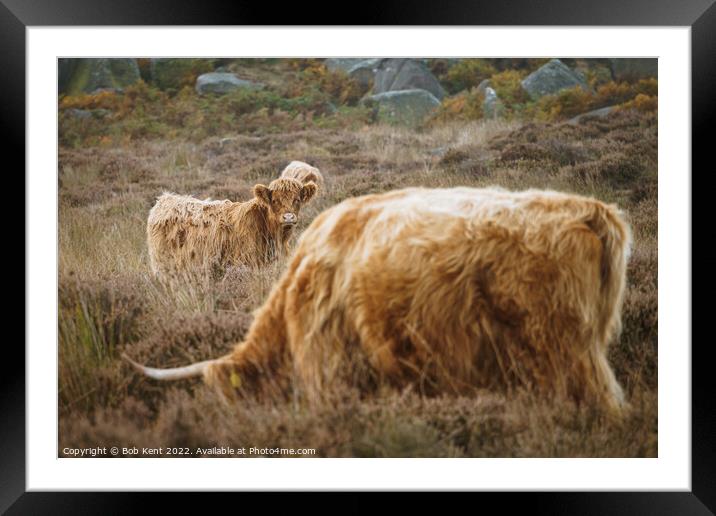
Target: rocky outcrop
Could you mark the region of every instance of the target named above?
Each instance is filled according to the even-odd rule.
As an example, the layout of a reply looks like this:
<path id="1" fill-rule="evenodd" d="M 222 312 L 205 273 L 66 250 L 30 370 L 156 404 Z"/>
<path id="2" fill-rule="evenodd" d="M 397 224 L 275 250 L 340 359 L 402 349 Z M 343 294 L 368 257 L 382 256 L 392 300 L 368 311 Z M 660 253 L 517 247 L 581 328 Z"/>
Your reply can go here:
<path id="1" fill-rule="evenodd" d="M 73 118 L 84 120 L 95 118 L 100 119 L 109 116 L 112 112 L 106 109 L 95 109 L 89 110 L 73 108 L 63 110 L 63 113 Z"/>
<path id="2" fill-rule="evenodd" d="M 78 63 L 81 60 L 77 59 L 60 58 L 58 61 L 58 92 L 63 93 L 67 92 L 70 81 Z"/>
<path id="3" fill-rule="evenodd" d="M 504 111 L 504 105 L 493 88 L 487 86 L 484 91 L 485 97 L 483 103 L 483 114 L 485 118 L 497 118 L 503 115 Z"/>
<path id="4" fill-rule="evenodd" d="M 324 63 L 328 70 L 332 71 L 336 71 L 341 70 L 347 72 L 354 66 L 359 63 L 366 60 L 365 58 L 326 58 Z"/>
<path id="5" fill-rule="evenodd" d="M 353 65 L 347 72 L 349 76 L 357 80 L 363 87 L 370 87 L 374 82 L 376 74 L 381 64 L 386 59 L 379 58 L 374 59 L 365 59 Z"/>
<path id="6" fill-rule="evenodd" d="M 136 59 L 112 58 L 80 58 L 78 59 L 60 59 L 58 63 L 58 88 L 60 93 L 74 94 L 83 93 L 91 93 L 99 91 L 121 91 L 126 87 L 139 81 L 141 77 Z"/>
<path id="7" fill-rule="evenodd" d="M 658 60 L 655 58 L 613 58 L 609 60 L 613 78 L 618 81 L 626 81 L 642 79 L 642 78 L 657 77 L 658 71 Z"/>
<path id="8" fill-rule="evenodd" d="M 200 75 L 196 80 L 195 89 L 197 93 L 201 95 L 210 94 L 225 94 L 238 89 L 261 89 L 263 85 L 255 82 L 239 79 L 234 73 L 225 73 L 213 72 Z"/>
<path id="9" fill-rule="evenodd" d="M 581 120 L 585 118 L 601 118 L 605 117 L 614 111 L 615 106 L 608 106 L 580 114 L 568 120 L 567 123 L 573 125 L 580 123 Z"/>
<path id="10" fill-rule="evenodd" d="M 358 81 L 362 86 L 367 87 L 371 86 L 373 82 L 378 69 L 385 58 L 327 58 L 324 62 L 329 71 L 342 71 Z"/>
<path id="11" fill-rule="evenodd" d="M 385 92 L 367 97 L 363 102 L 367 105 L 373 107 L 376 120 L 384 123 L 404 125 L 414 127 L 418 125 L 440 105 L 440 101 L 430 92 L 422 89 L 410 89 L 406 90 Z"/>
<path id="12" fill-rule="evenodd" d="M 477 91 L 478 93 L 482 93 L 484 95 L 487 88 L 491 87 L 491 83 L 489 79 L 485 79 L 481 81 L 477 87 Z"/>
<path id="13" fill-rule="evenodd" d="M 538 99 L 543 96 L 557 93 L 562 90 L 578 87 L 588 90 L 589 88 L 583 76 L 568 67 L 558 59 L 553 59 L 526 77 L 521 84 L 533 100 Z"/>
<path id="14" fill-rule="evenodd" d="M 385 59 L 380 64 L 376 73 L 374 82 L 373 93 L 377 94 L 394 91 L 421 89 L 429 92 L 440 101 L 445 95 L 445 91 L 434 76 L 427 67 L 425 63 L 419 60 L 413 59 Z"/>

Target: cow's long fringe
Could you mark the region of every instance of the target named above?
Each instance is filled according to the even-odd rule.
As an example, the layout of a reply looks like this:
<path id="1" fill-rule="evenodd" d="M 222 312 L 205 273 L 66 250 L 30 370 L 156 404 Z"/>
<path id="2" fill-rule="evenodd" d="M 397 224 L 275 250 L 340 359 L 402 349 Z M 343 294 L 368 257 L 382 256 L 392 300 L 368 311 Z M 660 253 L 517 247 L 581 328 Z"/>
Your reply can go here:
<path id="1" fill-rule="evenodd" d="M 156 275 L 171 278 L 198 271 L 215 277 L 221 276 L 228 266 L 244 265 L 251 267 L 263 267 L 287 252 L 293 226 L 282 225 L 281 215 L 287 211 L 297 215 L 301 204 L 307 202 L 314 195 L 316 187 L 312 182 L 304 184 L 295 179 L 281 178 L 271 182 L 270 186 L 254 185 L 254 199 L 244 202 L 201 200 L 188 196 L 166 193 L 160 196 L 149 214 L 147 224 L 147 242 L 151 268 Z"/>

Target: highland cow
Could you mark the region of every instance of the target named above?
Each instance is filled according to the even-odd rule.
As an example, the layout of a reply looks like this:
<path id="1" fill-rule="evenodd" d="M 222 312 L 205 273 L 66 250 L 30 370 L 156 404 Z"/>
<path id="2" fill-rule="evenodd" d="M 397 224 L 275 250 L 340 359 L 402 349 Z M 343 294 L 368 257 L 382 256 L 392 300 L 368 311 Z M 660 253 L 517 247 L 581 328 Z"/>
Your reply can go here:
<path id="1" fill-rule="evenodd" d="M 365 390 L 381 384 L 402 388 L 410 385 L 424 393 L 472 393 L 476 389 L 527 389 L 540 394 L 592 404 L 618 414 L 623 404 L 623 393 L 607 360 L 607 347 L 620 330 L 620 316 L 631 235 L 617 208 L 594 199 L 548 191 L 509 192 L 500 188 L 407 189 L 349 199 L 321 213 L 301 236 L 287 268 L 260 309 L 243 341 L 224 357 L 174 369 L 154 369 L 131 362 L 147 376 L 161 380 L 199 376 L 228 397 L 259 391 L 267 384 L 293 385 L 311 401 L 346 381 Z"/>
<path id="2" fill-rule="evenodd" d="M 301 208 L 316 192 L 316 184 L 311 182 L 304 184 L 295 179 L 275 179 L 268 187 L 259 183 L 253 187 L 254 198 L 246 202 L 200 200 L 192 197 L 166 193 L 160 196 L 149 214 L 147 225 L 147 239 L 151 268 L 157 275 L 173 275 L 180 272 L 195 272 L 200 271 L 218 273 L 233 265 L 261 266 L 275 259 L 280 253 L 284 253 Z"/>

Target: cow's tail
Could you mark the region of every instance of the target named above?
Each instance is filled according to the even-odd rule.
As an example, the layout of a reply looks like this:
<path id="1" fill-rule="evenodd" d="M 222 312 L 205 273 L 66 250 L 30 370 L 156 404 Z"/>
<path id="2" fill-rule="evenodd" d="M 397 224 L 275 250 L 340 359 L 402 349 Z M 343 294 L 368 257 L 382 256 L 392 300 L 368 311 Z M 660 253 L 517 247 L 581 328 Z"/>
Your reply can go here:
<path id="1" fill-rule="evenodd" d="M 275 387 L 278 381 L 276 373 L 282 364 L 281 359 L 286 346 L 286 327 L 283 316 L 287 276 L 285 272 L 283 277 L 273 289 L 265 305 L 255 312 L 255 319 L 243 341 L 235 346 L 233 351 L 221 357 L 175 368 L 163 369 L 148 367 L 134 361 L 126 355 L 122 355 L 137 371 L 150 378 L 161 381 L 172 381 L 201 376 L 207 384 L 216 388 L 228 398 L 233 398 L 239 391 L 265 387 L 267 389 Z"/>
<path id="2" fill-rule="evenodd" d="M 620 314 L 625 284 L 627 260 L 631 251 L 632 240 L 630 228 L 623 218 L 616 206 L 604 204 L 600 202 L 594 202 L 590 207 L 589 212 L 583 221 L 587 227 L 596 234 L 602 245 L 602 253 L 600 263 L 600 279 L 599 326 L 605 334 L 603 338 L 608 339 L 611 333 L 618 333 L 621 328 Z"/>
<path id="3" fill-rule="evenodd" d="M 121 356 L 138 371 L 144 375 L 150 378 L 161 381 L 171 381 L 189 378 L 204 375 L 212 363 L 217 362 L 214 360 L 209 360 L 195 363 L 187 366 L 163 369 L 149 367 L 132 360 L 126 353 Z"/>

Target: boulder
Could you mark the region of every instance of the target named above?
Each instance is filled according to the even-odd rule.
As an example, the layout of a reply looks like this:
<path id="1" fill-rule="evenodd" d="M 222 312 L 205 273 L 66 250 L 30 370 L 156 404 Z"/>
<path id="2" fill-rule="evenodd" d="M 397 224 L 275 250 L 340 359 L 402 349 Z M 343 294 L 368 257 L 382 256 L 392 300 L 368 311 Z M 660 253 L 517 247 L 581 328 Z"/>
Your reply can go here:
<path id="1" fill-rule="evenodd" d="M 373 84 L 377 71 L 384 59 L 380 58 L 374 59 L 366 59 L 354 64 L 352 67 L 347 70 L 348 75 L 358 81 L 363 87 L 369 87 Z"/>
<path id="2" fill-rule="evenodd" d="M 483 113 L 485 118 L 499 118 L 504 112 L 504 105 L 493 88 L 486 86 L 484 93 L 485 97 L 483 103 Z"/>
<path id="3" fill-rule="evenodd" d="M 333 71 L 341 70 L 347 72 L 354 66 L 359 63 L 366 60 L 364 58 L 329 58 L 325 59 L 324 63 L 328 70 Z"/>
<path id="4" fill-rule="evenodd" d="M 58 61 L 58 92 L 63 93 L 67 92 L 70 81 L 78 63 L 81 60 L 77 59 L 61 58 Z"/>
<path id="5" fill-rule="evenodd" d="M 63 112 L 73 118 L 82 119 L 89 119 L 93 116 L 91 111 L 87 110 L 74 108 L 69 108 Z"/>
<path id="6" fill-rule="evenodd" d="M 483 79 L 479 84 L 477 87 L 477 92 L 480 93 L 485 94 L 487 88 L 491 86 L 490 80 L 488 79 Z"/>
<path id="7" fill-rule="evenodd" d="M 657 77 L 658 71 L 658 60 L 655 58 L 611 58 L 610 63 L 613 79 L 619 81 L 626 81 L 642 79 L 642 78 Z"/>
<path id="8" fill-rule="evenodd" d="M 373 91 L 374 94 L 378 94 L 392 91 L 396 91 L 418 89 L 426 90 L 439 100 L 445 97 L 445 91 L 435 77 L 421 60 L 400 58 L 402 59 L 386 59 L 381 62 L 375 76 Z"/>
<path id="9" fill-rule="evenodd" d="M 99 108 L 90 110 L 71 108 L 63 111 L 63 112 L 71 117 L 84 120 L 94 118 L 100 119 L 109 116 L 112 112 L 108 110 Z"/>
<path id="10" fill-rule="evenodd" d="M 107 87 L 123 88 L 139 81 L 141 78 L 139 67 L 136 59 L 107 59 L 108 62 L 109 60 L 111 73 L 115 83 L 113 86 L 109 86 Z"/>
<path id="11" fill-rule="evenodd" d="M 440 105 L 440 101 L 430 92 L 422 89 L 410 89 L 406 90 L 384 92 L 367 97 L 363 102 L 368 105 L 373 107 L 376 120 L 387 123 L 404 125 L 414 127 L 418 125 Z"/>
<path id="12" fill-rule="evenodd" d="M 137 59 L 104 58 L 94 59 L 82 58 L 80 59 L 60 59 L 58 65 L 58 85 L 60 93 L 74 94 L 83 93 L 93 93 L 99 91 L 120 91 L 124 88 L 139 81 L 140 75 Z"/>
<path id="13" fill-rule="evenodd" d="M 208 94 L 225 94 L 238 89 L 261 89 L 264 85 L 250 81 L 239 79 L 235 74 L 231 73 L 212 72 L 200 75 L 196 81 L 195 88 L 197 93 L 201 95 Z"/>
<path id="14" fill-rule="evenodd" d="M 378 68 L 385 58 L 330 58 L 323 61 L 329 71 L 342 71 L 358 81 L 363 86 L 369 87 L 373 81 Z"/>
<path id="15" fill-rule="evenodd" d="M 521 84 L 533 100 L 535 100 L 545 95 L 555 94 L 562 90 L 573 88 L 578 86 L 586 90 L 590 89 L 589 88 L 583 76 L 568 67 L 558 59 L 553 59 L 526 77 Z"/>
<path id="16" fill-rule="evenodd" d="M 584 118 L 592 117 L 597 118 L 601 118 L 605 117 L 614 111 L 615 106 L 608 106 L 580 114 L 568 120 L 567 123 L 573 125 L 577 124 Z"/>

